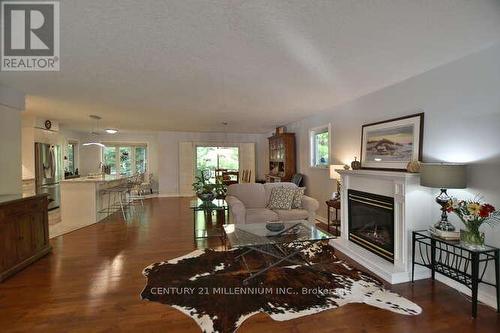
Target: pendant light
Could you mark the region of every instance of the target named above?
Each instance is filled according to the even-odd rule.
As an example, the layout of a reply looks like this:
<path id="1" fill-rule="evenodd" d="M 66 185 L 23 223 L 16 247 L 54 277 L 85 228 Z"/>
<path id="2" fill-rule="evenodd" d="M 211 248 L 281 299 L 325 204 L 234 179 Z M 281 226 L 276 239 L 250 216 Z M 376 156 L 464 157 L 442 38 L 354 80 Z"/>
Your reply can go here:
<path id="1" fill-rule="evenodd" d="M 224 139 L 224 144 L 227 144 L 228 142 L 228 132 L 227 130 L 228 122 L 224 121 L 220 123 L 223 125 Z"/>
<path id="2" fill-rule="evenodd" d="M 91 138 L 88 142 L 81 144 L 84 146 L 88 146 L 95 145 L 104 148 L 107 147 L 99 141 L 101 140 L 98 140 L 99 134 L 98 129 L 99 131 L 99 122 L 102 118 L 100 116 L 94 115 L 89 115 L 90 118 L 93 123 L 91 133 L 90 131 L 90 136 L 94 138 L 92 140 Z"/>

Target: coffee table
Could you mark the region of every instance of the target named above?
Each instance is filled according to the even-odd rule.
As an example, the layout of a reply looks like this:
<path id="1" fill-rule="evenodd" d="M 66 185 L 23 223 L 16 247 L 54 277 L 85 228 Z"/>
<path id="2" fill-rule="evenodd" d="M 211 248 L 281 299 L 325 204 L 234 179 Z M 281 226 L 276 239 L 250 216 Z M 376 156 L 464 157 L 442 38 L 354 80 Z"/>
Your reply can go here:
<path id="1" fill-rule="evenodd" d="M 249 273 L 249 277 L 242 282 L 246 285 L 252 279 L 264 273 L 270 269 L 284 262 L 296 265 L 301 265 L 305 264 L 312 269 L 312 265 L 305 257 L 301 255 L 301 252 L 311 247 L 318 241 L 333 240 L 335 236 L 316 227 L 316 225 L 305 220 L 283 222 L 285 228 L 279 232 L 271 232 L 266 227 L 267 223 L 237 224 L 228 224 L 223 226 L 225 235 L 225 242 L 229 242 L 229 247 L 243 249 L 242 253 L 235 258 L 241 259 L 246 269 Z M 257 252 L 268 256 L 274 259 L 268 266 L 256 272 L 251 272 L 244 256 L 252 252 Z"/>

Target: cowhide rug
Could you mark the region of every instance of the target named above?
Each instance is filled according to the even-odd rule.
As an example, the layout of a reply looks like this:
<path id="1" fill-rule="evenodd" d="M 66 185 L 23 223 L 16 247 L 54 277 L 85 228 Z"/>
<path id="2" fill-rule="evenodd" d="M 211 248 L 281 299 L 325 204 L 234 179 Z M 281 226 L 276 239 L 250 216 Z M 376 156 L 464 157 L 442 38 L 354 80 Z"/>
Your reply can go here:
<path id="1" fill-rule="evenodd" d="M 147 278 L 147 284 L 141 294 L 142 299 L 167 304 L 183 312 L 195 320 L 203 332 L 234 332 L 246 319 L 259 312 L 267 313 L 273 320 L 282 321 L 312 314 L 339 307 L 349 303 L 363 303 L 404 315 L 416 315 L 421 313 L 421 308 L 417 305 L 393 292 L 384 289 L 382 283 L 374 277 L 350 266 L 335 257 L 333 248 L 329 245 L 318 243 L 302 255 L 309 257 L 314 267 L 324 272 L 319 272 L 302 265 L 297 265 L 276 267 L 250 281 L 246 286 L 241 282 L 249 276 L 241 261 L 234 259 L 242 250 L 225 251 L 198 250 L 181 257 L 160 263 L 155 263 L 145 268 L 143 273 Z M 257 271 L 269 262 L 270 258 L 255 252 L 246 256 L 246 261 L 251 270 Z"/>

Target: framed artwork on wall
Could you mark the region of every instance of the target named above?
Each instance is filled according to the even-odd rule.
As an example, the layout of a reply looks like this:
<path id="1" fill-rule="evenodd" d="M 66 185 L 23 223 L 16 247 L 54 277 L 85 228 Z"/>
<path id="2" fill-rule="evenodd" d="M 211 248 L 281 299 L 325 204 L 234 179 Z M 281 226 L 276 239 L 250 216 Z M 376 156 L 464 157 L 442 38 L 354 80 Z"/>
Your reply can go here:
<path id="1" fill-rule="evenodd" d="M 364 125 L 362 126 L 361 149 L 361 167 L 364 169 L 372 169 L 398 171 L 406 171 L 407 164 L 411 161 L 420 161 L 422 156 L 424 116 L 424 113 L 420 113 L 402 117 Z"/>

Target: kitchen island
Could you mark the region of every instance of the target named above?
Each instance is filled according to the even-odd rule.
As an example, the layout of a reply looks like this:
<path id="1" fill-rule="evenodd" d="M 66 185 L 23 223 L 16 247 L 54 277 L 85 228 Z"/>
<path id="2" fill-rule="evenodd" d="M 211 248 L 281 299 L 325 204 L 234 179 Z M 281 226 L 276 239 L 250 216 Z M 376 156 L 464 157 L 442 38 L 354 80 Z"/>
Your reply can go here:
<path id="1" fill-rule="evenodd" d="M 98 222 L 107 216 L 103 213 L 98 213 L 108 205 L 108 198 L 102 195 L 102 190 L 125 184 L 130 177 L 121 175 L 105 175 L 97 177 L 94 176 L 69 179 L 61 181 L 61 222 L 51 227 L 50 236 L 54 237 Z"/>

